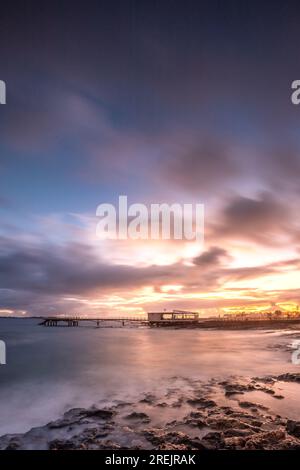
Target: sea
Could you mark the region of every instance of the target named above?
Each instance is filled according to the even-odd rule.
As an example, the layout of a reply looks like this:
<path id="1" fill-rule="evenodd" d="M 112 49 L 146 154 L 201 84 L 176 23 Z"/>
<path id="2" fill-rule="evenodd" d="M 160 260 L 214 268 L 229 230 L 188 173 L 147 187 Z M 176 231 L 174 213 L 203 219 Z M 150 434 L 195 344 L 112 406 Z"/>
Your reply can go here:
<path id="1" fill-rule="evenodd" d="M 6 365 L 0 365 L 0 435 L 11 433 L 23 433 L 36 426 L 40 426 L 60 417 L 70 408 L 97 405 L 108 405 L 119 400 L 131 400 L 143 393 L 161 392 L 173 376 L 207 381 L 211 378 L 225 378 L 231 376 L 255 376 L 276 375 L 288 372 L 300 372 L 300 366 L 291 361 L 291 346 L 296 337 L 300 340 L 300 331 L 278 330 L 217 330 L 134 327 L 118 327 L 108 324 L 99 328 L 87 323 L 77 327 L 46 327 L 39 325 L 40 319 L 18 319 L 0 318 L 0 338 L 6 345 Z M 298 390 L 291 385 L 283 392 L 288 395 L 288 400 L 280 401 L 267 396 L 265 400 L 273 400 L 281 413 L 300 420 L 300 402 Z"/>

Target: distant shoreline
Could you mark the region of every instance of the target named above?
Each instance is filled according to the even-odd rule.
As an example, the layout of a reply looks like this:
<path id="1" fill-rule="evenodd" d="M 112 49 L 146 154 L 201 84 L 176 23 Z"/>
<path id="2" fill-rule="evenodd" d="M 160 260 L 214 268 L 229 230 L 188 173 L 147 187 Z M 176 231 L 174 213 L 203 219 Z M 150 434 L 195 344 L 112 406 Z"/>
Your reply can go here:
<path id="1" fill-rule="evenodd" d="M 224 321 L 214 320 L 205 322 L 205 326 L 201 324 L 201 326 L 197 325 L 196 328 L 200 327 L 201 328 L 227 329 L 259 329 L 270 328 L 275 329 L 288 328 L 294 326 L 300 326 L 300 319 L 295 320 L 241 320 L 243 321 L 235 320 L 228 320 Z"/>
<path id="2" fill-rule="evenodd" d="M 209 329 L 232 330 L 247 330 L 251 329 L 255 330 L 260 329 L 286 329 L 300 326 L 300 319 L 260 320 L 204 320 L 200 319 L 199 323 L 185 323 L 187 324 L 171 322 L 160 323 L 157 327 L 149 324 L 149 328 L 154 329 L 160 328 L 169 329 Z M 40 320 L 46 318 L 42 316 L 17 317 L 0 316 L 0 320 Z M 106 323 L 110 323 L 108 319 Z M 119 326 L 123 328 L 125 326 Z"/>

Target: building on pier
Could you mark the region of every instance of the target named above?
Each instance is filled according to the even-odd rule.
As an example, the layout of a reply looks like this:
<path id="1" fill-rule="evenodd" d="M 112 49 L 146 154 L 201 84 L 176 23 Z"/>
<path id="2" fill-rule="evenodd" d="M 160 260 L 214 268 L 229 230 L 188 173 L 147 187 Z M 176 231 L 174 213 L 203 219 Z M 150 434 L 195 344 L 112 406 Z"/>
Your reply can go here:
<path id="1" fill-rule="evenodd" d="M 152 312 L 148 312 L 148 321 L 150 325 L 169 324 L 173 324 L 194 322 L 198 322 L 199 317 L 198 314 L 199 313 L 180 310 L 172 310 L 174 311 Z"/>

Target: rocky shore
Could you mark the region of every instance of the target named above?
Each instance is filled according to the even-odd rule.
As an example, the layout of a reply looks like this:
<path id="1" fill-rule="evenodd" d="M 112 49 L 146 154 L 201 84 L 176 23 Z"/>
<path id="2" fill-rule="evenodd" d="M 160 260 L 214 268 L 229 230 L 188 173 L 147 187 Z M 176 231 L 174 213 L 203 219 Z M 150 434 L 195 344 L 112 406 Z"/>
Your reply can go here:
<path id="1" fill-rule="evenodd" d="M 292 384 L 300 389 L 300 373 L 288 373 L 277 376 L 269 376 L 248 378 L 232 376 L 225 380 L 212 379 L 207 382 L 176 377 L 170 378 L 170 387 L 160 396 L 148 393 L 134 401 L 119 401 L 105 407 L 75 408 L 68 411 L 59 419 L 40 427 L 34 428 L 23 434 L 7 435 L 0 437 L 0 449 L 16 450 L 21 449 L 46 449 L 55 450 L 76 449 L 80 450 L 91 449 L 176 449 L 180 450 L 239 449 L 300 449 L 300 421 L 285 417 L 283 413 L 279 414 L 266 404 L 264 399 L 254 400 L 257 394 L 261 397 L 268 397 L 268 403 L 289 400 L 278 391 L 284 389 L 284 384 Z"/>

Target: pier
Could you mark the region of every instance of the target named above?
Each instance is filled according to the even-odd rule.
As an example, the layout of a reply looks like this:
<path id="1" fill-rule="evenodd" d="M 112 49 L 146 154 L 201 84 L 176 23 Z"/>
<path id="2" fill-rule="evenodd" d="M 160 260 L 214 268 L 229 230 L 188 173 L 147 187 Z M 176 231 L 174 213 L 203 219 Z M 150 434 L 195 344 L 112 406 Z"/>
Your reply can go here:
<path id="1" fill-rule="evenodd" d="M 94 324 L 99 328 L 103 322 L 116 322 L 121 323 L 122 326 L 126 326 L 124 325 L 132 322 L 137 323 L 143 324 L 144 323 L 148 324 L 147 318 L 127 317 L 116 317 L 112 318 L 98 317 L 99 318 L 91 317 L 82 317 L 78 316 L 72 317 L 60 317 L 57 316 L 53 317 L 47 317 L 39 324 L 46 327 L 56 327 L 61 326 L 74 327 L 78 327 L 81 323 L 86 322 Z"/>
<path id="2" fill-rule="evenodd" d="M 293 326 L 298 326 L 300 323 L 300 316 L 298 311 L 291 314 L 284 314 L 278 311 L 273 314 L 267 313 L 263 315 L 256 314 L 252 315 L 238 314 L 240 315 L 226 315 L 222 317 L 199 317 L 199 313 L 181 310 L 165 311 L 161 312 L 148 312 L 146 316 L 108 317 L 93 317 L 72 315 L 54 316 L 43 318 L 40 325 L 47 327 L 56 327 L 60 326 L 73 327 L 77 327 L 81 324 L 85 324 L 89 323 L 97 327 L 104 326 L 103 324 L 112 322 L 117 323 L 121 326 L 132 324 L 143 325 L 151 327 L 206 328 L 226 329 L 273 328 L 285 328 Z"/>

